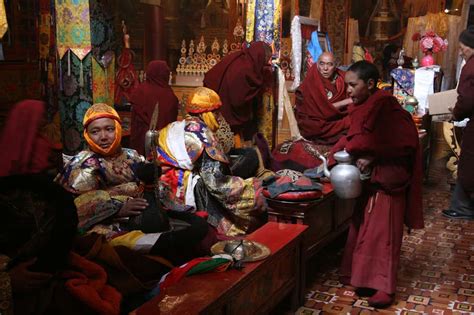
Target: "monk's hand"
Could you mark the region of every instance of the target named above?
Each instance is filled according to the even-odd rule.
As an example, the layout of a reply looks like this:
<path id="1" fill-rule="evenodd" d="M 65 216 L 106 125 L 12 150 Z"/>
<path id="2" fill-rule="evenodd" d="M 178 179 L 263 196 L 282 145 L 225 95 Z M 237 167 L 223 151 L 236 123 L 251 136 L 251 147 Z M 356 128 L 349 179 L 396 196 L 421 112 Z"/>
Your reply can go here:
<path id="1" fill-rule="evenodd" d="M 48 273 L 36 272 L 31 271 L 27 269 L 35 263 L 36 259 L 32 259 L 32 260 L 25 262 L 20 263 L 14 267 L 9 271 L 10 281 L 11 279 L 11 285 L 13 292 L 21 293 L 36 290 L 40 288 L 48 282 L 52 277 L 52 275 Z"/>
<path id="2" fill-rule="evenodd" d="M 139 198 L 134 198 L 126 201 L 118 212 L 117 217 L 128 217 L 133 216 L 140 215 L 143 210 L 147 208 L 149 204 L 146 200 L 147 199 Z"/>
<path id="3" fill-rule="evenodd" d="M 370 164 L 373 162 L 374 158 L 375 157 L 365 156 L 360 158 L 356 160 L 356 166 L 359 168 L 362 173 L 367 173 L 369 170 Z"/>

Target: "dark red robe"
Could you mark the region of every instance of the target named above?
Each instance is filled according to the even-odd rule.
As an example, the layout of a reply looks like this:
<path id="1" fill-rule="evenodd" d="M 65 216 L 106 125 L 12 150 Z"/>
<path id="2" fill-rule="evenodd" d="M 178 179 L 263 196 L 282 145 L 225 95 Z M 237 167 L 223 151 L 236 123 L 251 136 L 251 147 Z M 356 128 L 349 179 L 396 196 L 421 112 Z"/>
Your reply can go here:
<path id="1" fill-rule="evenodd" d="M 239 133 L 243 132 L 252 136 L 256 132 L 255 109 L 259 102 L 258 98 L 263 92 L 271 75 L 267 63 L 265 51 L 265 42 L 252 42 L 250 46 L 239 51 L 229 54 L 210 70 L 206 74 L 203 82 L 204 86 L 216 91 L 220 96 L 222 103 L 220 110 L 226 120 L 234 133 Z"/>
<path id="2" fill-rule="evenodd" d="M 474 168 L 472 167 L 474 164 L 474 59 L 472 56 L 466 63 L 461 72 L 459 83 L 457 90 L 458 94 L 458 99 L 453 111 L 453 115 L 456 120 L 462 120 L 466 118 L 471 118 L 463 132 L 461 147 L 461 154 L 458 169 L 458 180 L 463 189 L 471 193 L 474 193 Z"/>
<path id="3" fill-rule="evenodd" d="M 149 128 L 152 116 L 156 103 L 159 102 L 159 113 L 156 128 L 160 129 L 168 124 L 177 120 L 179 105 L 178 100 L 168 83 L 169 79 L 170 71 L 165 61 L 151 61 L 147 66 L 146 75 L 146 81 L 140 85 L 132 95 L 130 101 L 132 105 L 131 120 L 131 124 L 130 147 L 136 150 L 143 155 L 144 151 L 145 136 L 146 132 Z"/>
<path id="4" fill-rule="evenodd" d="M 409 113 L 404 110 L 389 92 L 378 90 L 362 104 L 354 106 L 350 113 L 351 125 L 346 136 L 333 147 L 332 151 L 335 152 L 344 148 L 356 159 L 365 156 L 376 157 L 372 163 L 372 172 L 370 180 L 365 184 L 363 194 L 358 199 L 354 212 L 341 268 L 341 275 L 350 277 L 352 286 L 373 288 L 388 293 L 394 293 L 403 233 L 403 222 L 410 228 L 423 228 L 423 220 L 421 186 L 422 175 L 421 154 L 417 130 Z"/>
<path id="5" fill-rule="evenodd" d="M 310 69 L 305 79 L 296 92 L 296 117 L 300 131 L 303 137 L 318 144 L 334 144 L 342 137 L 349 127 L 350 122 L 346 112 L 336 108 L 332 104 L 338 102 L 347 98 L 346 93 L 346 88 L 344 80 L 344 72 L 336 69 L 336 79 L 334 84 L 320 75 L 315 63 Z M 333 96 L 328 100 L 328 90 Z"/>
<path id="6" fill-rule="evenodd" d="M 52 166 L 50 161 L 50 157 L 52 146 L 50 142 L 40 134 L 40 129 L 45 121 L 45 103 L 37 100 L 24 100 L 15 105 L 9 113 L 4 127 L 1 132 L 0 139 L 0 144 L 3 149 L 0 152 L 0 176 L 5 176 L 21 174 L 29 174 L 38 173 Z"/>

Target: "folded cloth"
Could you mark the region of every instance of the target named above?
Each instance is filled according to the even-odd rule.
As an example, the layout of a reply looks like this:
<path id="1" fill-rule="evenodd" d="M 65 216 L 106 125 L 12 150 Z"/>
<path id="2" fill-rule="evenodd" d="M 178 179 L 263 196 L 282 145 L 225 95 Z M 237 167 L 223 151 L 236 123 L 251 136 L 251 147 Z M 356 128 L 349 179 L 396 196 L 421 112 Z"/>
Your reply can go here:
<path id="1" fill-rule="evenodd" d="M 268 191 L 270 198 L 274 198 L 280 194 L 291 191 L 293 192 L 310 191 L 317 190 L 321 191 L 323 187 L 321 183 L 314 181 L 307 177 L 302 175 L 296 179 L 289 176 L 272 176 L 267 179 L 263 182 L 264 189 Z"/>
<path id="2" fill-rule="evenodd" d="M 211 272 L 222 272 L 228 269 L 232 265 L 232 261 L 233 260 L 219 257 L 199 257 L 201 258 L 196 258 L 178 267 L 173 268 L 171 271 L 163 276 L 159 284 L 148 294 L 147 298 L 149 299 L 159 294 L 163 290 L 172 285 L 180 281 L 183 277 L 202 273 Z"/>

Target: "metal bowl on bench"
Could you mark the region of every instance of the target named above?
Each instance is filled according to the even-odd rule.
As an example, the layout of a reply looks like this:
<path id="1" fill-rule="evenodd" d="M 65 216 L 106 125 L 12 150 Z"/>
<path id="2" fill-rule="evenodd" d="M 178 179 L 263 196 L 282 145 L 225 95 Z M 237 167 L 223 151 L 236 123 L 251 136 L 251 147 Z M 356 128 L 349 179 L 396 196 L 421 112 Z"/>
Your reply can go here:
<path id="1" fill-rule="evenodd" d="M 222 241 L 215 244 L 211 247 L 211 252 L 216 255 L 219 254 L 229 254 L 236 260 L 244 262 L 251 262 L 261 260 L 269 256 L 271 252 L 269 248 L 261 243 L 245 240 L 225 240 L 227 241 Z"/>

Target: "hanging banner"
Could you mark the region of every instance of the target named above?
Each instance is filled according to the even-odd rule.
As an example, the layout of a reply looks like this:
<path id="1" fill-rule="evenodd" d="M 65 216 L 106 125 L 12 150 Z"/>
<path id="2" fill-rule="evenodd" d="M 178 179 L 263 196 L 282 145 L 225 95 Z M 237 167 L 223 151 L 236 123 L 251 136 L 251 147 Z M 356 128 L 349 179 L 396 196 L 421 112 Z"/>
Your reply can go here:
<path id="1" fill-rule="evenodd" d="M 4 35 L 8 29 L 8 24 L 5 7 L 5 4 L 3 0 L 0 0 L 0 39 L 3 38 Z"/>
<path id="2" fill-rule="evenodd" d="M 60 60 L 69 49 L 77 56 L 79 60 L 83 60 L 86 55 L 91 51 L 91 38 L 90 23 L 89 0 L 55 0 L 56 8 L 56 19 L 57 47 Z"/>
<path id="3" fill-rule="evenodd" d="M 93 103 L 105 103 L 110 106 L 114 106 L 115 77 L 115 55 L 111 52 L 104 55 L 109 58 L 103 58 L 99 61 L 92 57 L 92 81 Z"/>
<path id="4" fill-rule="evenodd" d="M 275 48 L 274 49 L 276 54 L 280 51 L 281 30 L 281 7 L 282 5 L 281 0 L 250 0 L 247 7 L 246 42 L 257 41 L 263 41 Z"/>
<path id="5" fill-rule="evenodd" d="M 245 40 L 249 43 L 253 41 L 254 40 L 255 20 L 255 9 L 256 1 L 258 0 L 249 0 L 247 4 L 246 23 L 246 28 Z"/>
<path id="6" fill-rule="evenodd" d="M 51 40 L 50 42 L 51 26 L 51 20 L 52 18 L 50 13 L 40 13 L 39 20 L 39 58 L 45 60 L 47 60 L 49 56 L 50 52 L 50 46 Z"/>

